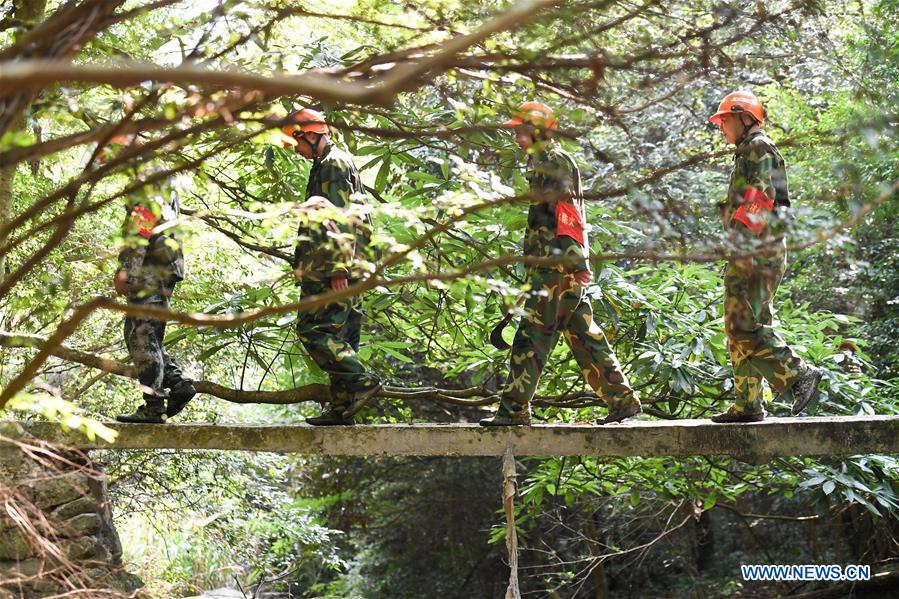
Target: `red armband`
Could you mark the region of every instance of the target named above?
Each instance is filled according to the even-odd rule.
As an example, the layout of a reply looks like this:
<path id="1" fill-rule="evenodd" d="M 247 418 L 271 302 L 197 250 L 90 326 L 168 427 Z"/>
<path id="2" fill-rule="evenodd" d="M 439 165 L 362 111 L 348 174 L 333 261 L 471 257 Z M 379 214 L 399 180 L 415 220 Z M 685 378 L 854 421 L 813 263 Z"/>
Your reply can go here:
<path id="1" fill-rule="evenodd" d="M 150 209 L 142 206 L 135 206 L 131 213 L 131 217 L 132 225 L 142 237 L 149 239 L 158 219 Z"/>
<path id="2" fill-rule="evenodd" d="M 744 200 L 731 219 L 742 223 L 752 232 L 757 235 L 761 232 L 768 220 L 768 214 L 774 209 L 774 200 L 760 190 L 751 187 L 746 190 L 744 196 Z"/>
<path id="3" fill-rule="evenodd" d="M 582 214 L 575 205 L 567 202 L 559 201 L 556 206 L 557 232 L 556 237 L 568 236 L 575 240 L 583 246 L 585 243 L 585 226 Z"/>

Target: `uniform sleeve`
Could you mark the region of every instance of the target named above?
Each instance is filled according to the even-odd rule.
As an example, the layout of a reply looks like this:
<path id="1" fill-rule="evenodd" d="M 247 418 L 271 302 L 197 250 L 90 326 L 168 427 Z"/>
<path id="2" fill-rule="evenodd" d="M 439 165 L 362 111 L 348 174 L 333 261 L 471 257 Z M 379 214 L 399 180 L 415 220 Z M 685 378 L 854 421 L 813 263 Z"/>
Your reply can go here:
<path id="1" fill-rule="evenodd" d="M 128 214 L 123 225 L 123 246 L 118 257 L 119 269 L 128 272 L 128 284 L 135 285 L 135 277 L 143 265 L 147 255 L 148 241 L 159 218 L 150 209 L 136 204 Z"/>
<path id="2" fill-rule="evenodd" d="M 746 188 L 754 190 L 755 195 L 760 193 L 772 199 L 776 197 L 776 192 L 774 182 L 778 171 L 776 158 L 774 154 L 768 151 L 760 150 L 753 150 L 747 157 L 748 162 Z"/>
<path id="3" fill-rule="evenodd" d="M 756 235 L 760 235 L 768 224 L 770 215 L 774 208 L 777 195 L 776 186 L 779 177 L 783 177 L 783 171 L 779 166 L 775 155 L 762 145 L 750 149 L 744 157 L 743 180 L 736 183 L 735 196 L 732 200 L 737 207 L 732 219 L 741 223 Z"/>
<path id="4" fill-rule="evenodd" d="M 354 229 L 350 222 L 345 219 L 338 222 L 332 220 L 325 224 L 325 233 L 329 239 L 330 256 L 324 272 L 328 277 L 347 276 L 350 264 L 355 257 L 355 234 Z M 352 171 L 341 164 L 323 166 L 321 177 L 321 183 L 322 195 L 338 208 L 349 208 L 352 204 Z"/>
<path id="5" fill-rule="evenodd" d="M 563 268 L 568 272 L 578 272 L 588 268 L 585 249 L 586 237 L 586 224 L 582 208 L 573 199 L 575 187 L 573 165 L 563 158 L 557 157 L 552 160 L 541 161 L 535 165 L 537 175 L 536 180 L 540 183 L 534 193 L 560 196 L 549 203 L 556 220 L 556 238 L 563 257 Z"/>
<path id="6" fill-rule="evenodd" d="M 574 273 L 589 269 L 587 259 L 585 253 L 585 246 L 569 236 L 559 236 L 559 243 L 564 259 L 563 266 L 566 272 Z"/>

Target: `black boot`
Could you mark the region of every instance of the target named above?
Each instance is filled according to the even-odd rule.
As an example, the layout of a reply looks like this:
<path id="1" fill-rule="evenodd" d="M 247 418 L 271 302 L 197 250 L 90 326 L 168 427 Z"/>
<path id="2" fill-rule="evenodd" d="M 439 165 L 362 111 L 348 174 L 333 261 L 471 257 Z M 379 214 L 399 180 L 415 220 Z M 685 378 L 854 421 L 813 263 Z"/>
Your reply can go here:
<path id="1" fill-rule="evenodd" d="M 757 412 L 751 412 L 745 413 L 737 410 L 732 407 L 725 412 L 711 416 L 711 421 L 717 423 L 747 423 L 758 422 L 764 420 L 766 413 L 764 408 Z"/>
<path id="2" fill-rule="evenodd" d="M 642 413 L 642 408 L 639 402 L 636 400 L 625 405 L 615 404 L 616 407 L 610 408 L 606 417 L 598 422 L 597 424 L 602 425 L 621 422 L 627 419 L 638 415 Z"/>
<path id="3" fill-rule="evenodd" d="M 351 403 L 343 412 L 344 417 L 352 418 L 361 410 L 382 390 L 383 386 L 380 380 L 376 379 L 368 386 L 353 392 L 351 396 Z"/>
<path id="4" fill-rule="evenodd" d="M 525 414 L 518 413 L 502 414 L 498 413 L 492 417 L 484 418 L 479 421 L 479 425 L 483 427 L 519 426 L 527 426 L 531 425 L 531 420 L 529 416 Z"/>
<path id="5" fill-rule="evenodd" d="M 484 418 L 479 421 L 479 425 L 485 427 L 514 426 L 529 426 L 531 423 L 530 405 L 520 405 L 508 399 L 502 399 L 495 415 L 491 417 Z"/>
<path id="6" fill-rule="evenodd" d="M 182 379 L 170 387 L 169 398 L 167 403 L 166 416 L 170 418 L 180 413 L 196 394 L 196 390 L 191 381 L 187 379 Z"/>
<path id="7" fill-rule="evenodd" d="M 810 365 L 806 372 L 799 376 L 790 388 L 794 399 L 791 410 L 791 415 L 796 416 L 805 409 L 812 398 L 822 378 L 823 374 L 821 370 Z"/>
<path id="8" fill-rule="evenodd" d="M 165 422 L 165 398 L 145 394 L 144 399 L 145 403 L 137 408 L 135 412 L 129 415 L 120 415 L 116 417 L 117 421 L 125 423 L 139 423 L 162 424 Z"/>
<path id="9" fill-rule="evenodd" d="M 305 418 L 306 423 L 313 426 L 351 426 L 355 424 L 355 420 L 353 416 L 345 416 L 345 410 L 347 410 L 347 406 L 329 406 L 320 416 Z"/>

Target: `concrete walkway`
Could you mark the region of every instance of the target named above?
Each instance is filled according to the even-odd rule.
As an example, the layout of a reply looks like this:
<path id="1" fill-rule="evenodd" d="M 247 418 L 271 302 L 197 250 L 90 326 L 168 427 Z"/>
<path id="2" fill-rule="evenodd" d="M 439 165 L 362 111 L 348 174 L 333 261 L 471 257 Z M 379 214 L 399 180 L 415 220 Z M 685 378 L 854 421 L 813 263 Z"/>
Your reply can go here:
<path id="1" fill-rule="evenodd" d="M 111 445 L 101 440 L 89 441 L 77 433 L 65 432 L 55 425 L 41 422 L 21 422 L 23 428 L 36 437 L 85 449 L 179 449 L 236 450 L 288 453 L 362 456 L 502 456 L 510 444 L 516 456 L 644 456 L 729 455 L 752 462 L 764 462 L 776 456 L 821 456 L 878 453 L 899 453 L 899 416 L 869 416 L 865 417 L 820 417 L 770 418 L 760 423 L 746 424 L 715 424 L 707 420 L 639 420 L 608 426 L 553 424 L 505 428 L 482 428 L 475 424 L 419 424 L 359 425 L 351 427 L 312 427 L 303 424 L 291 425 L 131 424 L 107 423 L 120 434 Z"/>

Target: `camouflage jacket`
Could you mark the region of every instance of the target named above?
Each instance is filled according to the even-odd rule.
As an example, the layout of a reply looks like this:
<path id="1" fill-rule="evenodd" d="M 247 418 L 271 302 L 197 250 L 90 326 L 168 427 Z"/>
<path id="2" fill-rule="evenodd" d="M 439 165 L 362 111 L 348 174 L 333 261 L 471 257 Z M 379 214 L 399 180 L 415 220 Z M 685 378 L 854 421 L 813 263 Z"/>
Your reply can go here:
<path id="1" fill-rule="evenodd" d="M 754 131 L 736 146 L 733 169 L 730 177 L 727 201 L 719 205 L 726 228 L 742 227 L 758 235 L 778 224 L 779 218 L 778 208 L 788 207 L 790 203 L 785 161 L 772 140 L 765 135 L 763 131 Z"/>
<path id="2" fill-rule="evenodd" d="M 128 209 L 123 229 L 123 246 L 118 257 L 119 269 L 127 272 L 127 282 L 130 289 L 129 301 L 146 301 L 161 297 L 170 297 L 177 283 L 184 279 L 184 263 L 181 243 L 172 228 L 154 235 L 153 230 L 161 221 L 161 211 L 158 204 L 152 201 L 133 204 Z"/>
<path id="3" fill-rule="evenodd" d="M 553 142 L 549 143 L 528 158 L 527 177 L 531 199 L 523 247 L 524 255 L 542 257 L 564 256 L 565 260 L 561 266 L 566 272 L 576 272 L 587 268 L 588 248 L 586 218 L 579 171 L 572 157 Z"/>
<path id="4" fill-rule="evenodd" d="M 365 259 L 370 242 L 371 228 L 370 218 L 365 213 L 364 189 L 358 172 L 349 153 L 332 144 L 327 145 L 322 155 L 314 160 L 310 172 L 305 194 L 307 200 L 314 196 L 321 196 L 331 203 L 330 209 L 320 210 L 311 205 L 303 212 L 298 230 L 298 241 L 295 249 L 293 266 L 297 279 L 322 280 L 341 275 L 353 278 L 359 276 L 358 261 Z M 336 210 L 341 211 L 340 218 L 327 218 Z"/>

